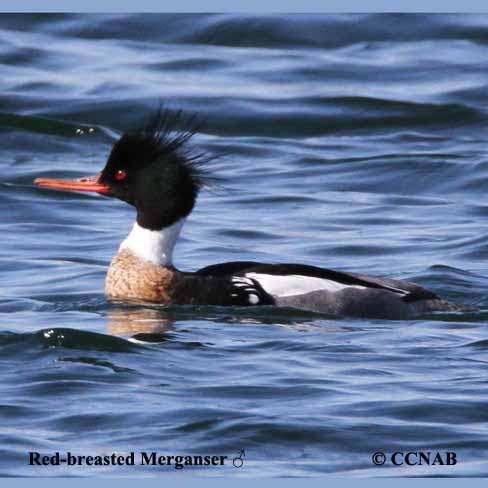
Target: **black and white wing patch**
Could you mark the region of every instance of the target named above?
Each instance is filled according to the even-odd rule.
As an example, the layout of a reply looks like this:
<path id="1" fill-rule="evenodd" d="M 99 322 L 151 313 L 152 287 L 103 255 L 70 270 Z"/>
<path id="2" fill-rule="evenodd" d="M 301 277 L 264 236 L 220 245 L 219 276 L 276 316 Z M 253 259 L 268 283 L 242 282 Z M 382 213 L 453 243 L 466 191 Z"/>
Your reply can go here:
<path id="1" fill-rule="evenodd" d="M 263 288 L 258 282 L 249 277 L 231 276 L 230 279 L 230 287 L 228 291 L 229 292 L 232 303 L 237 306 L 249 306 L 270 305 L 274 305 L 274 300 Z"/>
<path id="2" fill-rule="evenodd" d="M 256 273 L 246 273 L 245 277 L 252 279 L 258 282 L 268 294 L 280 297 L 285 297 L 305 294 L 321 290 L 332 293 L 347 289 L 365 290 L 369 288 L 380 288 L 394 293 L 402 297 L 406 297 L 410 292 L 406 290 L 390 286 L 376 286 L 371 283 L 345 283 L 329 279 L 300 275 L 271 275 Z"/>
<path id="3" fill-rule="evenodd" d="M 405 302 L 411 302 L 439 298 L 436 294 L 414 283 L 338 271 L 301 264 L 270 264 L 243 261 L 217 264 L 203 268 L 195 273 L 200 276 L 230 278 L 232 299 L 243 305 L 252 305 L 256 298 L 251 295 L 256 295 L 259 300 L 258 304 L 274 304 L 274 297 L 284 297 L 302 295 L 321 290 L 327 293 L 332 293 L 348 289 L 360 291 L 376 289 L 390 292 Z M 231 281 L 237 278 L 251 281 Z"/>
<path id="4" fill-rule="evenodd" d="M 331 292 L 335 292 L 347 288 L 365 289 L 365 286 L 354 284 L 345 284 L 334 280 L 315 277 L 311 276 L 290 274 L 291 275 L 277 275 L 254 272 L 250 272 L 243 275 L 247 278 L 257 281 L 263 288 L 266 292 L 274 296 L 285 297 L 305 294 L 320 290 Z"/>
<path id="5" fill-rule="evenodd" d="M 366 276 L 357 275 L 303 265 L 264 265 L 243 271 L 243 276 L 251 279 L 258 283 L 267 294 L 276 297 L 285 297 L 303 295 L 320 290 L 326 292 L 333 293 L 348 289 L 362 290 L 375 289 L 391 292 L 406 302 L 439 298 L 435 294 L 413 283 Z"/>

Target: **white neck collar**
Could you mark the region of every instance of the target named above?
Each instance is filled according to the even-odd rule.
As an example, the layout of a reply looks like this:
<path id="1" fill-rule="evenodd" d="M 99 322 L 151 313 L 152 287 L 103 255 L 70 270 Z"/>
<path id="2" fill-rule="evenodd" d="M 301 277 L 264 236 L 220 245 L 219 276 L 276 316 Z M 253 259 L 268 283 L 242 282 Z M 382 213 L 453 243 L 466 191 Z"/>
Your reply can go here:
<path id="1" fill-rule="evenodd" d="M 156 265 L 167 266 L 172 264 L 172 258 L 173 250 L 180 233 L 185 220 L 184 218 L 170 226 L 156 231 L 149 230 L 139 226 L 136 222 L 127 238 L 122 243 L 119 250 L 128 249 L 139 257 Z"/>

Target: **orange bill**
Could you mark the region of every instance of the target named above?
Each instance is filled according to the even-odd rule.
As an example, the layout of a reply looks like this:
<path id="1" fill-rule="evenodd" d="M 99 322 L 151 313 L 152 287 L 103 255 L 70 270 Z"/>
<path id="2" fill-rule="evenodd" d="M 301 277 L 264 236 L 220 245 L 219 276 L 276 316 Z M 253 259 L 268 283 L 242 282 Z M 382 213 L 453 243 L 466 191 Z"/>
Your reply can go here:
<path id="1" fill-rule="evenodd" d="M 110 191 L 110 187 L 99 182 L 100 174 L 93 176 L 84 177 L 77 179 L 61 179 L 37 178 L 34 180 L 34 184 L 42 187 L 47 187 L 68 190 L 94 192 L 105 194 Z"/>

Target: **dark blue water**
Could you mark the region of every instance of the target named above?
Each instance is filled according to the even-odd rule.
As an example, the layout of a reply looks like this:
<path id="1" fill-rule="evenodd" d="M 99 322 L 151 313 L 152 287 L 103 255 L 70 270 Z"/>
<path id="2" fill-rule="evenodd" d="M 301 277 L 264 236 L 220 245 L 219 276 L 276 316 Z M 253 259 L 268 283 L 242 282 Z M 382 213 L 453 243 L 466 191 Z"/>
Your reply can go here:
<path id="1" fill-rule="evenodd" d="M 200 475 L 265 476 L 314 476 L 332 473 L 374 476 L 487 475 L 488 435 L 488 115 L 488 16 L 363 16 L 121 15 L 87 16 L 1 16 L 0 21 L 0 321 L 0 474 L 5 475 L 159 475 L 176 471 L 167 467 L 34 468 L 27 465 L 27 451 L 97 454 L 157 451 L 161 454 L 246 454 L 244 467 L 199 469 Z M 194 308 L 164 308 L 109 303 L 102 292 L 106 267 L 133 223 L 134 211 L 119 200 L 34 188 L 31 181 L 39 175 L 73 177 L 96 173 L 103 165 L 117 134 L 136 125 L 161 103 L 200 115 L 207 123 L 194 140 L 195 147 L 216 156 L 210 169 L 221 178 L 219 189 L 202 194 L 176 250 L 176 266 L 189 270 L 227 260 L 298 262 L 417 281 L 446 298 L 476 307 L 472 313 L 432 315 L 409 321 L 341 319 L 293 310 Z M 374 467 L 370 455 L 379 450 L 389 453 L 399 450 L 456 451 L 457 466 Z"/>

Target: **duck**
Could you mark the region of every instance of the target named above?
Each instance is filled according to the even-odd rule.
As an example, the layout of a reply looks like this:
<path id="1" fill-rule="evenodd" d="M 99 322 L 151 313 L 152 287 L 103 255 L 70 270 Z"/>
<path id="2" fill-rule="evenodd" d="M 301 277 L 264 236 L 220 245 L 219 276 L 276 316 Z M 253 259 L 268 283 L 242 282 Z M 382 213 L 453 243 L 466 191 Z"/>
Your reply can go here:
<path id="1" fill-rule="evenodd" d="M 173 263 L 173 251 L 186 219 L 194 208 L 200 191 L 211 183 L 211 177 L 206 170 L 207 156 L 195 152 L 191 145 L 191 140 L 196 132 L 193 122 L 181 128 L 181 111 L 172 114 L 168 109 L 160 110 L 134 131 L 124 132 L 113 145 L 104 168 L 97 175 L 73 179 L 35 178 L 34 184 L 41 187 L 67 191 L 92 192 L 108 197 L 118 199 L 134 207 L 136 211 L 135 223 L 110 263 L 105 280 L 105 293 L 109 299 L 117 301 L 133 301 L 172 305 L 239 307 L 283 307 L 312 311 L 334 316 L 388 319 L 409 319 L 422 314 L 461 310 L 462 306 L 441 298 L 435 293 L 413 282 L 352 273 L 299 263 L 266 263 L 250 261 L 237 261 L 213 264 L 193 272 L 178 270 Z"/>

